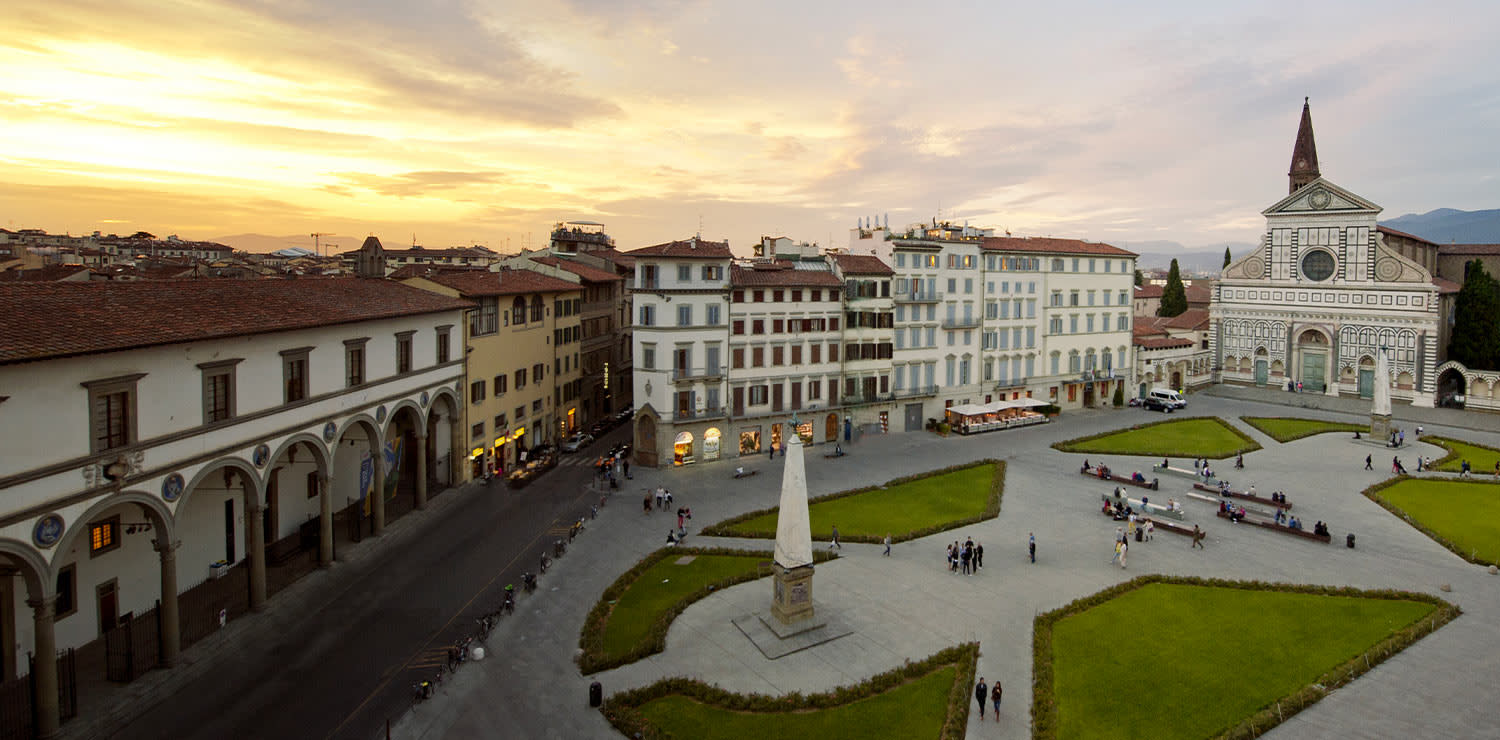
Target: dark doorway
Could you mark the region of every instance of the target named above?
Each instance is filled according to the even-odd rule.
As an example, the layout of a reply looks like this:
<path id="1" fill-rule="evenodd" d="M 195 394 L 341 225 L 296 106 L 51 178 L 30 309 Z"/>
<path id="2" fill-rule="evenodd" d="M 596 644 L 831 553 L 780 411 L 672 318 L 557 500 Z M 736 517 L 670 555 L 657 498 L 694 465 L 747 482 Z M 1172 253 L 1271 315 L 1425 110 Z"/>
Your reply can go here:
<path id="1" fill-rule="evenodd" d="M 116 627 L 119 621 L 118 614 L 118 602 L 117 583 L 114 579 L 97 586 L 96 591 L 99 626 L 99 631 L 101 635 Z"/>
<path id="2" fill-rule="evenodd" d="M 225 512 L 224 516 L 225 524 L 225 544 L 226 548 L 225 561 L 231 564 L 235 562 L 235 509 L 233 496 L 225 501 Z"/>

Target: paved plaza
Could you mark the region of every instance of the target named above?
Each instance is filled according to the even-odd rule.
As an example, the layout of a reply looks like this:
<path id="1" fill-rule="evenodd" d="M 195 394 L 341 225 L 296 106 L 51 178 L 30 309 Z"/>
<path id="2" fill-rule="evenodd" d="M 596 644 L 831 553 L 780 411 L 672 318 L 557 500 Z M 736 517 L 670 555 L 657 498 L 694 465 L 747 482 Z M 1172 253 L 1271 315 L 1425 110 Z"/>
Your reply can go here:
<path id="1" fill-rule="evenodd" d="M 918 433 L 864 436 L 842 459 L 824 459 L 815 446 L 806 457 L 810 495 L 816 496 L 985 457 L 1004 458 L 1008 465 L 1002 512 L 996 519 L 894 546 L 892 557 L 881 557 L 881 545 L 844 544 L 839 560 L 818 566 L 813 595 L 819 609 L 835 610 L 855 628 L 854 634 L 774 661 L 765 659 L 730 620 L 769 606 L 770 584 L 764 579 L 726 589 L 689 607 L 672 625 L 664 653 L 588 678 L 572 663 L 585 615 L 603 589 L 644 555 L 661 546 L 676 517 L 642 513 L 640 489 L 663 484 L 694 514 L 687 545 L 771 549 L 772 541 L 692 536 L 699 527 L 778 502 L 782 458 L 753 457 L 670 470 L 638 470 L 570 550 L 490 637 L 488 658 L 462 667 L 433 699 L 417 706 L 394 726 L 393 737 L 428 740 L 471 737 L 602 738 L 618 735 L 587 702 L 588 684 L 598 679 L 608 694 L 671 676 L 691 676 L 737 692 L 816 692 L 859 681 L 962 641 L 980 642 L 979 675 L 1006 688 L 1001 722 L 969 720 L 968 737 L 1029 738 L 1032 617 L 1136 575 L 1153 573 L 1411 590 L 1435 594 L 1461 605 L 1465 615 L 1269 733 L 1274 738 L 1496 737 L 1500 731 L 1492 700 L 1500 678 L 1500 578 L 1460 559 L 1358 493 L 1389 475 L 1392 452 L 1331 433 L 1280 445 L 1237 419 L 1240 415 L 1290 416 L 1359 422 L 1367 403 L 1322 397 L 1283 397 L 1252 389 L 1219 388 L 1192 396 L 1185 415 L 1220 415 L 1265 446 L 1246 456 L 1246 469 L 1223 474 L 1235 487 L 1285 491 L 1300 518 L 1329 522 L 1335 542 L 1328 546 L 1218 519 L 1210 503 L 1187 501 L 1187 520 L 1208 532 L 1206 550 L 1190 550 L 1188 538 L 1158 530 L 1154 542 L 1131 545 L 1128 571 L 1109 564 L 1116 522 L 1099 514 L 1099 496 L 1113 486 L 1077 475 L 1083 456 L 1049 449 L 1053 442 L 1164 418 L 1139 409 L 1069 412 L 1049 425 L 964 438 Z M 1401 460 L 1414 472 L 1416 455 L 1442 456 L 1440 448 L 1411 442 L 1414 426 L 1491 445 L 1500 444 L 1500 417 L 1398 407 L 1396 423 L 1409 429 Z M 975 576 L 952 575 L 943 564 L 946 544 L 971 537 L 985 546 L 985 567 Z M 1184 499 L 1191 482 L 1165 477 L 1153 500 Z M 1151 458 L 1102 457 L 1116 472 L 1150 471 Z M 1122 649 L 1139 650 L 1141 661 L 1160 660 L 1150 647 L 1170 646 L 1170 634 L 1138 646 L 1122 640 Z M 1273 634 L 1245 634 L 1231 641 L 1247 651 L 1278 637 Z M 1037 564 L 1026 563 L 1027 532 L 1037 535 Z M 760 470 L 761 475 L 733 481 L 734 465 Z M 1443 426 L 1456 421 L 1487 428 L 1481 431 Z M 1358 549 L 1343 546 L 1347 532 L 1357 533 Z M 1376 471 L 1362 471 L 1365 455 L 1374 454 Z M 1314 408 L 1279 405 L 1288 400 Z M 1127 674 L 1117 684 L 1130 691 Z"/>

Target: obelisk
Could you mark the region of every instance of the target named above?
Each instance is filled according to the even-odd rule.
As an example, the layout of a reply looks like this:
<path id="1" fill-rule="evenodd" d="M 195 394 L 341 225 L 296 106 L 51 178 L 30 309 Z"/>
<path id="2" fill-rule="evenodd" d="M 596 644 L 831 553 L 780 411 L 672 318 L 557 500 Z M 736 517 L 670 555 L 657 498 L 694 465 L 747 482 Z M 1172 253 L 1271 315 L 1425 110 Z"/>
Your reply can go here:
<path id="1" fill-rule="evenodd" d="M 785 626 L 811 619 L 814 614 L 812 595 L 813 560 L 803 444 L 794 417 L 790 427 L 789 441 L 785 445 L 783 478 L 777 522 L 773 567 L 774 590 L 772 615 Z"/>
<path id="2" fill-rule="evenodd" d="M 1371 416 L 1370 436 L 1372 440 L 1389 441 L 1391 433 L 1390 366 L 1387 347 L 1382 346 L 1377 349 L 1375 375 L 1373 381 L 1373 402 Z"/>

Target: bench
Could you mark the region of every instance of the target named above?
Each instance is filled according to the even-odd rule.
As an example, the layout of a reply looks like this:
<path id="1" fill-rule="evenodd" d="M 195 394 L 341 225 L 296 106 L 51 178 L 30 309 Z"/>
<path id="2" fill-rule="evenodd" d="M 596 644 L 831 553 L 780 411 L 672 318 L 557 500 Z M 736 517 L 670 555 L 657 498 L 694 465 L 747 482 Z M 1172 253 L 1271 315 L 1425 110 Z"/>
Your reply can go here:
<path id="1" fill-rule="evenodd" d="M 1256 494 L 1254 495 L 1244 492 L 1229 490 L 1220 491 L 1218 488 L 1207 486 L 1203 484 L 1195 484 L 1193 488 L 1230 498 L 1254 502 L 1267 506 L 1284 510 L 1289 510 L 1294 506 L 1290 503 L 1274 501 L 1267 497 Z"/>
<path id="2" fill-rule="evenodd" d="M 1158 490 L 1158 484 L 1156 480 L 1144 482 L 1139 482 L 1132 480 L 1128 477 L 1121 476 L 1117 476 L 1113 474 L 1099 475 L 1097 466 L 1091 466 L 1088 468 L 1080 470 L 1080 474 L 1090 478 L 1126 484 L 1151 490 Z"/>
<path id="3" fill-rule="evenodd" d="M 1118 498 L 1110 494 L 1100 494 L 1103 502 L 1112 504 L 1119 501 L 1133 508 L 1140 514 L 1151 517 L 1162 516 L 1180 520 L 1184 518 L 1183 512 L 1170 510 L 1166 506 L 1144 502 L 1140 500 L 1126 497 Z"/>
<path id="4" fill-rule="evenodd" d="M 1159 519 L 1153 516 L 1146 519 L 1153 522 L 1154 528 L 1172 532 L 1191 537 L 1193 534 L 1193 527 L 1180 522 Z"/>
<path id="5" fill-rule="evenodd" d="M 757 475 L 759 471 L 757 470 L 738 470 L 731 476 L 735 479 L 750 477 Z"/>
<path id="6" fill-rule="evenodd" d="M 1240 520 L 1241 522 L 1316 541 L 1326 543 L 1331 542 L 1331 534 L 1325 535 L 1320 535 L 1310 530 L 1300 529 L 1295 529 L 1263 519 L 1246 517 Z M 1220 511 L 1216 514 L 1221 518 L 1230 519 L 1228 513 Z"/>
<path id="7" fill-rule="evenodd" d="M 1196 470 L 1189 470 L 1180 468 L 1153 464 L 1152 468 L 1153 472 L 1164 473 L 1192 479 L 1197 479 L 1201 478 Z"/>

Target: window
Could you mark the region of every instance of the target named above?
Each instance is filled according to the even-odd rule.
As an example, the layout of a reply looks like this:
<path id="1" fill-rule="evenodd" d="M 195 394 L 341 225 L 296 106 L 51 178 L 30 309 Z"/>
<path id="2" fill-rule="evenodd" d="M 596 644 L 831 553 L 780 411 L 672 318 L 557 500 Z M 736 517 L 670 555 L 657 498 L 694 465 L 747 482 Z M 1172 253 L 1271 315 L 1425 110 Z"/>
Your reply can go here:
<path id="1" fill-rule="evenodd" d="M 1117 322 L 1117 331 L 1124 331 L 1128 329 L 1128 319 L 1126 314 L 1119 314 Z"/>
<path id="2" fill-rule="evenodd" d="M 308 368 L 310 348 L 300 348 L 281 352 L 283 365 L 284 403 L 292 403 L 305 399 L 309 394 L 309 368 Z"/>
<path id="3" fill-rule="evenodd" d="M 1075 314 L 1069 316 L 1069 333 L 1075 334 L 1078 333 L 1078 316 Z"/>
<path id="4" fill-rule="evenodd" d="M 545 363 L 538 363 L 533 366 L 532 371 L 532 382 L 541 383 L 545 376 Z"/>
<path id="5" fill-rule="evenodd" d="M 471 427 L 471 438 L 479 438 L 484 436 L 485 425 L 482 421 L 475 424 Z"/>
<path id="6" fill-rule="evenodd" d="M 810 362 L 815 364 L 821 362 L 821 354 L 822 344 L 810 344 Z"/>
<path id="7" fill-rule="evenodd" d="M 781 319 L 774 319 L 772 323 L 772 333 L 777 334 L 782 334 L 785 330 L 785 322 Z"/>
<path id="8" fill-rule="evenodd" d="M 784 298 L 784 291 L 779 289 L 773 291 L 773 302 L 783 302 Z"/>
<path id="9" fill-rule="evenodd" d="M 802 364 L 802 345 L 798 344 L 791 347 L 791 364 L 795 366 Z"/>
<path id="10" fill-rule="evenodd" d="M 1095 272 L 1095 264 L 1096 260 L 1092 258 L 1088 260 L 1088 272 L 1092 273 Z"/>
<path id="11" fill-rule="evenodd" d="M 701 271 L 702 279 L 706 281 L 716 281 L 722 279 L 722 266 L 703 266 Z"/>
<path id="12" fill-rule="evenodd" d="M 1076 273 L 1080 271 L 1080 258 L 1072 258 L 1072 272 Z"/>
<path id="13" fill-rule="evenodd" d="M 526 322 L 526 303 L 523 297 L 517 296 L 512 303 L 511 316 L 511 321 L 517 325 L 524 325 Z"/>
<path id="14" fill-rule="evenodd" d="M 745 328 L 744 320 L 734 320 L 732 323 L 732 333 L 735 335 L 743 335 Z"/>
<path id="15" fill-rule="evenodd" d="M 721 324 L 721 307 L 716 303 L 712 303 L 705 306 L 706 314 L 706 325 L 715 326 Z"/>
<path id="16" fill-rule="evenodd" d="M 503 413 L 494 416 L 493 427 L 497 432 L 508 427 L 507 415 Z"/>
<path id="17" fill-rule="evenodd" d="M 210 424 L 231 419 L 235 416 L 236 398 L 235 366 L 239 363 L 239 359 L 199 364 L 198 366 L 203 372 L 203 396 L 204 424 Z"/>
<path id="18" fill-rule="evenodd" d="M 1060 316 L 1055 316 L 1050 319 L 1049 329 L 1049 333 L 1053 335 L 1057 335 L 1062 333 L 1062 320 Z"/>
<path id="19" fill-rule="evenodd" d="M 655 344 L 642 344 L 642 363 L 643 369 L 650 370 L 655 370 Z"/>
<path id="20" fill-rule="evenodd" d="M 737 347 L 731 350 L 732 362 L 732 367 L 735 369 L 742 369 L 744 366 L 744 349 Z"/>
<path id="21" fill-rule="evenodd" d="M 767 386 L 763 385 L 749 386 L 749 401 L 750 405 L 763 405 L 768 402 L 767 395 Z"/>
<path id="22" fill-rule="evenodd" d="M 346 377 L 346 387 L 355 387 L 364 383 L 366 375 L 365 366 L 365 345 L 369 338 L 360 338 L 345 341 Z"/>
<path id="23" fill-rule="evenodd" d="M 838 348 L 840 346 L 836 343 L 828 343 L 828 362 L 838 362 Z"/>
<path id="24" fill-rule="evenodd" d="M 751 367 L 760 367 L 764 366 L 764 347 L 753 347 L 751 354 Z"/>
<path id="25" fill-rule="evenodd" d="M 478 336 L 496 333 L 498 329 L 498 298 L 492 297 L 480 298 L 477 310 L 470 314 L 469 320 L 470 324 L 470 335 Z"/>
<path id="26" fill-rule="evenodd" d="M 525 388 L 527 383 L 527 370 L 524 368 L 515 371 L 515 388 L 518 390 Z"/>
<path id="27" fill-rule="evenodd" d="M 1094 323 L 1095 315 L 1091 313 L 1086 316 L 1086 332 L 1094 332 Z"/>
<path id="28" fill-rule="evenodd" d="M 396 336 L 396 366 L 397 374 L 405 374 L 412 371 L 412 336 L 414 332 L 400 332 Z"/>
<path id="29" fill-rule="evenodd" d="M 54 608 L 54 620 L 60 620 L 74 614 L 77 608 L 76 589 L 76 564 L 70 563 L 59 570 L 56 583 L 56 592 L 57 596 Z"/>
<path id="30" fill-rule="evenodd" d="M 692 305 L 679 305 L 677 312 L 677 325 L 681 327 L 691 326 L 692 322 Z"/>
<path id="31" fill-rule="evenodd" d="M 1079 306 L 1080 291 L 1076 290 L 1070 291 L 1069 302 L 1069 306 Z"/>
<path id="32" fill-rule="evenodd" d="M 791 301 L 795 303 L 802 303 L 802 290 L 798 289 L 792 289 L 791 292 Z"/>
<path id="33" fill-rule="evenodd" d="M 654 326 L 655 306 L 647 304 L 640 307 L 640 312 L 639 325 L 646 327 Z"/>
<path id="34" fill-rule="evenodd" d="M 515 407 L 513 414 L 519 424 L 519 422 L 526 417 L 526 407 L 523 405 Z"/>
<path id="35" fill-rule="evenodd" d="M 784 364 L 784 347 L 778 345 L 772 348 L 772 366 L 780 366 Z"/>
<path id="36" fill-rule="evenodd" d="M 502 374 L 494 376 L 492 383 L 494 388 L 492 388 L 493 394 L 497 397 L 506 393 L 508 377 L 507 375 Z"/>
<path id="37" fill-rule="evenodd" d="M 1063 305 L 1061 292 L 1054 290 L 1051 295 L 1051 301 L 1050 306 L 1059 307 Z"/>
<path id="38" fill-rule="evenodd" d="M 115 516 L 105 520 L 89 523 L 89 549 L 91 557 L 99 555 L 119 547 L 119 538 L 120 516 Z"/>
<path id="39" fill-rule="evenodd" d="M 535 322 L 539 322 L 543 321 L 544 315 L 544 303 L 540 295 L 532 297 L 530 308 L 530 321 Z"/>
<path id="40" fill-rule="evenodd" d="M 764 290 L 754 290 L 752 294 L 753 300 L 755 302 L 764 302 Z"/>
<path id="41" fill-rule="evenodd" d="M 752 322 L 752 334 L 759 335 L 764 333 L 764 319 L 754 319 Z"/>
<path id="42" fill-rule="evenodd" d="M 531 412 L 533 415 L 537 414 L 541 412 L 543 407 L 543 402 L 541 399 L 537 399 L 532 402 L 531 407 Z"/>
<path id="43" fill-rule="evenodd" d="M 679 283 L 687 283 L 691 281 L 691 265 L 678 265 L 677 270 L 677 279 Z"/>
<path id="44" fill-rule="evenodd" d="M 470 388 L 470 400 L 471 404 L 477 404 L 483 401 L 486 396 L 486 386 L 483 380 L 472 381 Z"/>
<path id="45" fill-rule="evenodd" d="M 436 364 L 442 364 L 450 361 L 450 326 L 440 326 L 436 328 Z"/>
<path id="46" fill-rule="evenodd" d="M 1064 260 L 1060 258 L 1054 258 L 1052 261 L 1052 265 L 1051 270 L 1055 272 L 1060 272 L 1064 271 Z"/>

